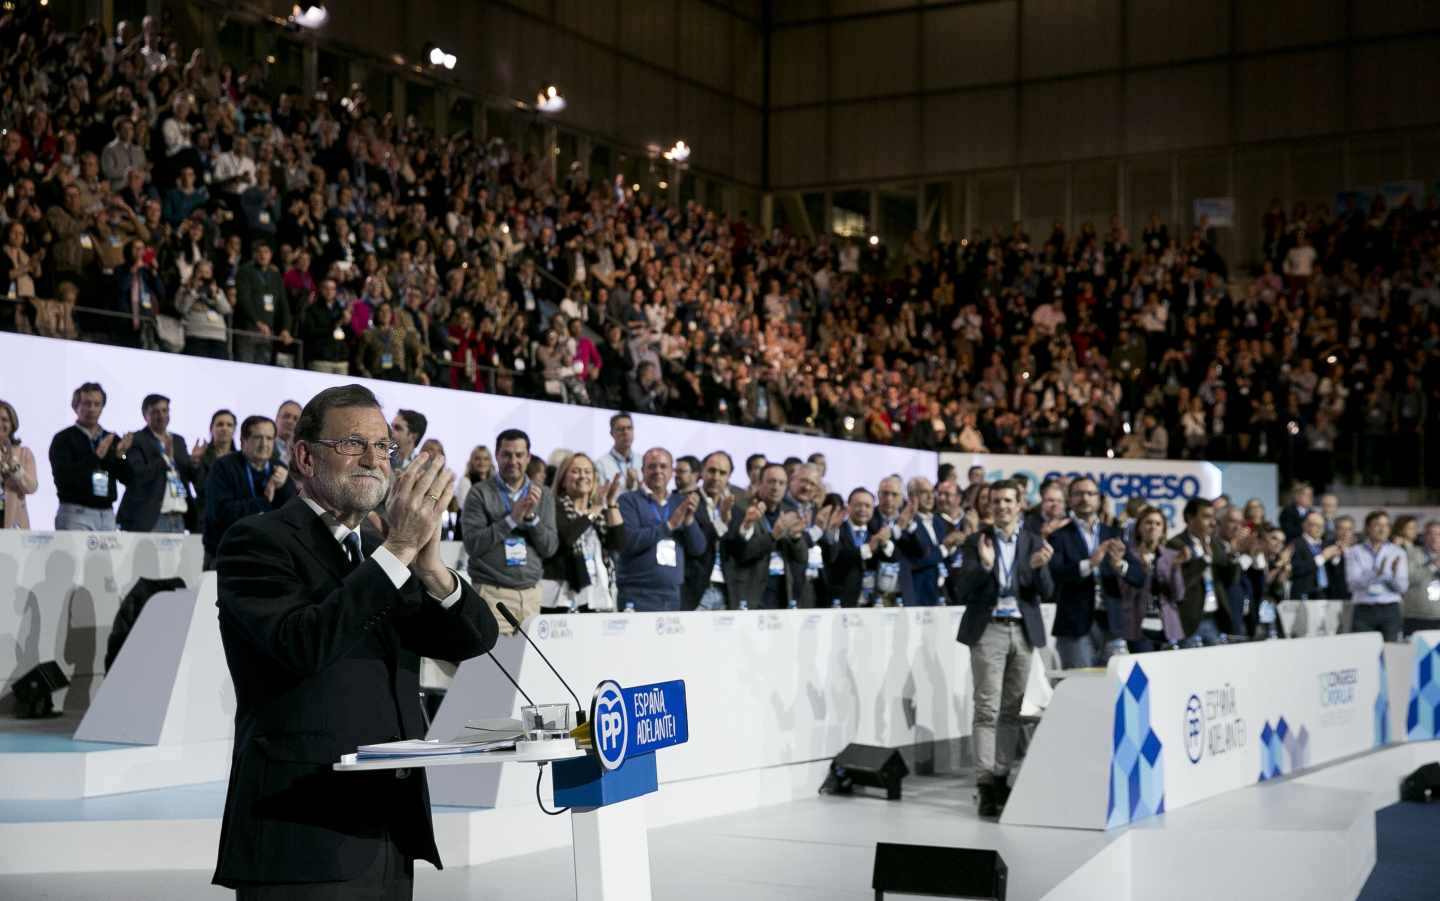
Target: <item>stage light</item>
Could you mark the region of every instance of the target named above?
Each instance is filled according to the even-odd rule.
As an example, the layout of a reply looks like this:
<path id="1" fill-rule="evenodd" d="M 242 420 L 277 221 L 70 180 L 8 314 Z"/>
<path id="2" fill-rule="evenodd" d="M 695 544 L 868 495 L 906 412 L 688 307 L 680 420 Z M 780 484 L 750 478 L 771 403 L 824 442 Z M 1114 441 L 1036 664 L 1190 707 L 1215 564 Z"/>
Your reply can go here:
<path id="1" fill-rule="evenodd" d="M 664 158 L 672 162 L 679 163 L 683 163 L 688 160 L 691 153 L 691 149 L 684 140 L 677 140 L 674 145 L 663 153 Z"/>
<path id="2" fill-rule="evenodd" d="M 328 20 L 328 13 L 323 4 L 315 3 L 307 3 L 303 5 L 297 3 L 292 8 L 290 19 L 295 25 L 308 29 L 317 29 L 323 26 Z"/>
<path id="3" fill-rule="evenodd" d="M 536 107 L 541 113 L 553 114 L 563 111 L 567 105 L 567 101 L 555 85 L 549 85 L 539 92 L 536 99 Z"/>
<path id="4" fill-rule="evenodd" d="M 631 187 L 632 192 L 638 193 L 640 191 L 640 187 L 639 183 L 634 183 Z"/>
<path id="5" fill-rule="evenodd" d="M 267 55 L 265 60 L 268 65 L 275 65 L 278 59 L 273 55 Z"/>
<path id="6" fill-rule="evenodd" d="M 878 246 L 880 242 L 880 238 L 876 235 L 872 235 L 868 238 L 870 246 Z"/>
<path id="7" fill-rule="evenodd" d="M 670 184 L 666 181 L 662 180 L 657 183 L 657 187 L 661 190 L 667 190 Z"/>

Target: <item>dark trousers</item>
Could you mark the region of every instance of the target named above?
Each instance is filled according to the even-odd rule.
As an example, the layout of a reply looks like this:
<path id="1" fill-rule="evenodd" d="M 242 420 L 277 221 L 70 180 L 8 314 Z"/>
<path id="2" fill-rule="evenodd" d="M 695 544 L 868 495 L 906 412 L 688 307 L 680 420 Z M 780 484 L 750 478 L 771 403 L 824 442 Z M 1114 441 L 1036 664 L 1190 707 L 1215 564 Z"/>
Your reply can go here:
<path id="1" fill-rule="evenodd" d="M 413 860 L 404 856 L 392 840 L 387 840 L 370 868 L 354 880 L 342 882 L 291 883 L 242 886 L 236 889 L 237 901 L 411 901 L 413 894 Z"/>
<path id="2" fill-rule="evenodd" d="M 1440 630 L 1440 619 L 1413 617 L 1404 617 L 1403 622 L 1403 633 L 1407 638 L 1417 631 Z"/>
<path id="3" fill-rule="evenodd" d="M 1381 632 L 1385 642 L 1393 642 L 1401 640 L 1402 620 L 1401 603 L 1354 604 L 1351 632 Z"/>

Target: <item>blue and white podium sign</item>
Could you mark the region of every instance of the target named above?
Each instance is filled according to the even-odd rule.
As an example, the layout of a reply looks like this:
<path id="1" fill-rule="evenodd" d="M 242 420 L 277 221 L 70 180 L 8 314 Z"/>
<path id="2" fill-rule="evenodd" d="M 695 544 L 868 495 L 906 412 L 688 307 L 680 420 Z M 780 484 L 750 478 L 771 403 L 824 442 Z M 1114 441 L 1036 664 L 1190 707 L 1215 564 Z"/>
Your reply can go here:
<path id="1" fill-rule="evenodd" d="M 1440 738 L 1440 631 L 1417 631 L 1412 635 L 1413 651 L 1413 672 L 1407 705 L 1404 737 L 1410 741 L 1432 740 Z"/>
<path id="2" fill-rule="evenodd" d="M 610 679 L 598 685 L 593 697 L 590 712 L 596 755 L 602 768 L 611 771 L 618 769 L 628 757 L 652 753 L 658 749 L 688 742 L 688 724 L 684 681 L 680 680 L 626 688 Z"/>

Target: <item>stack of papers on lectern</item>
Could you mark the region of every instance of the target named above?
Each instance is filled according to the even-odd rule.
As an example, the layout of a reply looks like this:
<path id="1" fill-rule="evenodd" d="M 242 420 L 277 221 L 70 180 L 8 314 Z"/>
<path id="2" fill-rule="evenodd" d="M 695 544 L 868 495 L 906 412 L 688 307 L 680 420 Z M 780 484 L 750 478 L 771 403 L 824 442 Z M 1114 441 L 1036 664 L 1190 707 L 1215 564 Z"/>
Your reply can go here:
<path id="1" fill-rule="evenodd" d="M 487 730 L 465 735 L 448 741 L 410 740 L 364 745 L 357 748 L 357 758 L 394 757 L 416 757 L 461 754 L 514 749 L 516 740 L 520 734 L 518 730 L 507 734 L 500 734 Z"/>

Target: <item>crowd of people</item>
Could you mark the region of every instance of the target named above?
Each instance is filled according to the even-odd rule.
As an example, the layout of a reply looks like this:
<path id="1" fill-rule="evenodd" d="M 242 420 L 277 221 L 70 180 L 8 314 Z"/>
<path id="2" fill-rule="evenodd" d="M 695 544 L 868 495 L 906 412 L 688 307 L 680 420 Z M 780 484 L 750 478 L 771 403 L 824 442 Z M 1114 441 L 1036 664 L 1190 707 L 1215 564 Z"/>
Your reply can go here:
<path id="1" fill-rule="evenodd" d="M 548 161 L 469 134 L 440 135 L 371 109 L 363 90 L 327 83 L 312 97 L 271 82 L 261 62 L 236 68 L 181 49 L 157 17 L 107 33 L 93 23 L 68 33 L 42 10 L 0 17 L 0 49 L 8 76 L 0 90 L 1 328 L 195 354 L 771 428 L 784 426 L 873 442 L 970 451 L 1278 461 L 1286 474 L 1326 486 L 1337 467 L 1383 482 L 1414 479 L 1433 452 L 1420 438 L 1440 421 L 1434 366 L 1440 355 L 1440 210 L 1435 197 L 1332 211 L 1328 204 L 1273 205 L 1264 215 L 1263 261 L 1255 272 L 1231 272 L 1207 227 L 1181 234 L 1155 216 L 1135 234 L 1118 220 L 1031 237 L 1020 226 L 967 236 L 916 233 L 892 255 L 885 245 L 766 231 L 692 203 L 675 206 L 616 182 L 592 183 L 583 165 L 557 174 Z"/>
<path id="2" fill-rule="evenodd" d="M 1136 497 L 1116 502 L 1089 478 L 987 483 L 979 466 L 962 475 L 944 464 L 934 478 L 888 475 L 873 485 L 828 485 L 825 455 L 773 461 L 757 453 L 738 463 L 722 448 L 700 456 L 655 446 L 641 452 L 631 415 L 619 412 L 610 421 L 611 446 L 591 452 L 556 447 L 542 457 L 522 430 L 508 429 L 468 453 L 445 517 L 443 536 L 462 543 L 467 571 L 483 599 L 529 614 L 548 612 L 727 610 L 832 607 L 974 605 L 960 571 L 997 549 L 990 536 L 1023 532 L 1033 547 L 998 546 L 1007 571 L 1023 560 L 1042 562 L 1053 580 L 1034 600 L 1057 605 L 1052 635 L 1063 666 L 1093 666 L 1115 653 L 1284 636 L 1276 605 L 1282 600 L 1337 599 L 1354 601 L 1356 628 L 1372 626 L 1394 640 L 1406 629 L 1440 626 L 1440 525 L 1372 513 L 1361 526 L 1338 510 L 1337 498 L 1296 482 L 1292 502 L 1271 522 L 1261 501 L 1191 498 L 1184 509 L 1185 529 L 1173 535 L 1163 512 Z M 170 399 L 157 393 L 143 399 L 144 428 L 117 433 L 101 424 L 108 398 L 102 385 L 90 381 L 71 396 L 75 423 L 51 437 L 48 455 L 58 507 L 54 528 L 201 534 L 208 569 L 227 531 L 242 518 L 281 508 L 300 491 L 292 464 L 301 404 L 287 399 L 273 416 L 214 411 L 207 436 L 192 443 L 170 429 Z M 25 499 L 39 490 L 34 454 L 19 437 L 20 414 L 0 399 L 0 503 L 6 528 L 31 528 Z M 401 409 L 393 418 L 384 448 L 344 434 L 319 441 L 344 456 L 380 455 L 398 472 L 421 454 L 447 456 L 421 411 Z M 367 528 L 384 533 L 378 515 Z"/>

